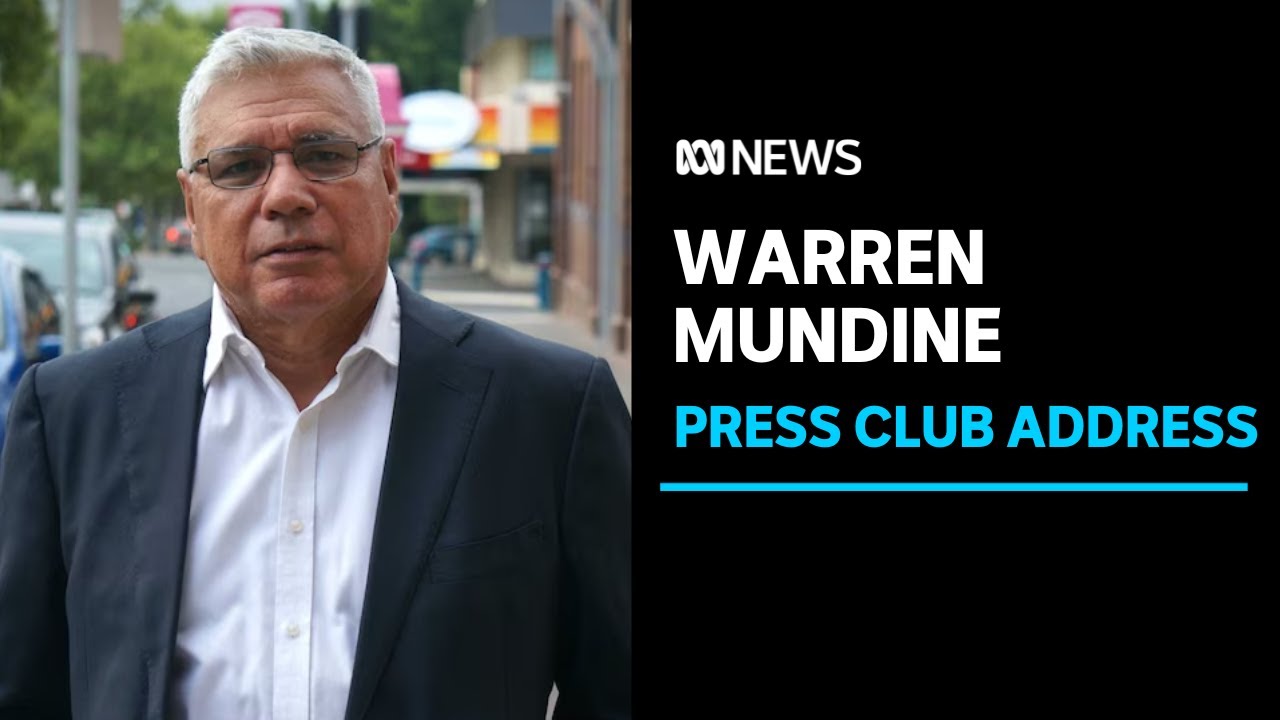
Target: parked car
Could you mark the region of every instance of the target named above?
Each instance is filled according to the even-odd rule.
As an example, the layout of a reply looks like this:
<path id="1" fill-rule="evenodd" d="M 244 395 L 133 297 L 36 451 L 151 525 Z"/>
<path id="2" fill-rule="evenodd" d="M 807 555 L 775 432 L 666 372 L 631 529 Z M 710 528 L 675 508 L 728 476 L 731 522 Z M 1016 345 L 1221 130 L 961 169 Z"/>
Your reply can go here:
<path id="1" fill-rule="evenodd" d="M 172 253 L 181 253 L 190 252 L 192 248 L 192 232 L 189 224 L 185 218 L 179 218 L 165 228 L 164 235 L 166 246 Z"/>
<path id="2" fill-rule="evenodd" d="M 38 272 L 21 256 L 12 251 L 0 249 L 0 382 L 0 449 L 4 443 L 5 423 L 13 393 L 25 370 L 35 363 L 51 359 L 61 354 L 60 316 L 54 296 L 44 283 Z"/>
<path id="3" fill-rule="evenodd" d="M 114 211 L 108 209 L 88 208 L 81 211 L 83 217 L 88 221 L 96 220 L 102 223 L 110 235 L 110 243 L 106 248 L 111 255 L 111 263 L 115 269 L 115 282 L 117 303 L 127 303 L 130 292 L 140 279 L 140 270 L 128 240 L 124 226 L 120 223 Z"/>
<path id="4" fill-rule="evenodd" d="M 120 285 L 119 250 L 120 239 L 116 227 L 96 216 L 81 216 L 77 225 L 77 317 L 79 346 L 83 349 L 95 347 L 127 331 L 124 321 L 131 309 L 148 308 L 154 302 L 155 294 L 132 283 Z M 0 245 L 16 252 L 38 271 L 54 295 L 62 315 L 66 315 L 65 294 L 65 259 L 64 220 L 60 213 L 17 211 L 0 212 Z"/>
<path id="5" fill-rule="evenodd" d="M 416 232 L 409 237 L 407 257 L 415 266 L 438 261 L 448 264 L 470 264 L 473 258 L 475 249 L 475 234 L 468 226 L 454 225 L 433 225 Z"/>

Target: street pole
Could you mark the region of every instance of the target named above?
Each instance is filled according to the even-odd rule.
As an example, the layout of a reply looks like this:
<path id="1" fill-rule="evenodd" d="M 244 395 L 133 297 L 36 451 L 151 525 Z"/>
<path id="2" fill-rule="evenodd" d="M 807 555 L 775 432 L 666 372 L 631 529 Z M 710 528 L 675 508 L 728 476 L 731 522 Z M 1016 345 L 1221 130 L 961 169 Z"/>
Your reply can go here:
<path id="1" fill-rule="evenodd" d="M 308 15 L 309 9 L 307 0 L 296 0 L 294 13 L 292 15 L 291 27 L 297 29 L 308 29 Z"/>
<path id="2" fill-rule="evenodd" d="M 342 44 L 356 52 L 357 38 L 356 30 L 357 16 L 357 0 L 341 0 L 342 4 L 341 11 L 341 21 L 340 32 Z"/>
<path id="3" fill-rule="evenodd" d="M 64 283 L 65 310 L 62 319 L 63 353 L 70 354 L 79 350 L 77 249 L 78 183 L 78 43 L 76 27 L 79 0 L 64 0 L 61 21 L 61 45 L 62 57 L 61 80 L 61 184 L 63 205 L 65 254 Z"/>

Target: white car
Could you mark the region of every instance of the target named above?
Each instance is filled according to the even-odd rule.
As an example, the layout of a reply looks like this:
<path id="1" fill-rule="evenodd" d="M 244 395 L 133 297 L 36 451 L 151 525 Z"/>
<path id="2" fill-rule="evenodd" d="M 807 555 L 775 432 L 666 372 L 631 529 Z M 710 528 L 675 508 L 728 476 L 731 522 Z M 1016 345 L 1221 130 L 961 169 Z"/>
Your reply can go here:
<path id="1" fill-rule="evenodd" d="M 117 240 L 114 235 L 113 226 L 93 216 L 85 216 L 77 223 L 77 298 L 76 309 L 79 350 L 95 347 L 125 332 L 120 323 L 120 313 L 123 303 L 119 295 L 113 247 Z M 66 297 L 66 263 L 65 222 L 62 213 L 19 211 L 2 211 L 0 215 L 0 247 L 6 247 L 23 256 L 29 264 L 37 269 L 56 299 L 63 318 L 67 318 Z"/>

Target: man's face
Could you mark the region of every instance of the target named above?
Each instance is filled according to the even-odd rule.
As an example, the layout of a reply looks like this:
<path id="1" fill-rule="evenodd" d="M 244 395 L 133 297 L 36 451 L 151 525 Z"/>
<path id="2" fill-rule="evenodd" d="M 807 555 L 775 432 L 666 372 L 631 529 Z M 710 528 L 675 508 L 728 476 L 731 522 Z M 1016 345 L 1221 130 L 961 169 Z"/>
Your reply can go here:
<path id="1" fill-rule="evenodd" d="M 388 265 L 389 238 L 398 223 L 397 182 L 393 144 L 386 142 L 360 152 L 357 173 L 328 183 L 308 180 L 299 173 L 290 154 L 274 155 L 274 166 L 264 186 L 247 189 L 223 189 L 211 184 L 204 165 L 193 173 L 178 170 L 188 219 L 193 229 L 193 250 L 207 265 L 229 306 L 245 329 L 279 323 L 295 324 L 320 318 L 346 307 L 371 307 L 383 286 Z M 283 68 L 223 82 L 208 90 L 197 115 L 195 156 L 204 158 L 212 149 L 236 146 L 262 146 L 274 150 L 292 149 L 297 143 L 319 139 L 352 140 L 361 145 L 370 142 L 368 125 L 354 109 L 354 91 L 339 70 L 327 66 Z"/>

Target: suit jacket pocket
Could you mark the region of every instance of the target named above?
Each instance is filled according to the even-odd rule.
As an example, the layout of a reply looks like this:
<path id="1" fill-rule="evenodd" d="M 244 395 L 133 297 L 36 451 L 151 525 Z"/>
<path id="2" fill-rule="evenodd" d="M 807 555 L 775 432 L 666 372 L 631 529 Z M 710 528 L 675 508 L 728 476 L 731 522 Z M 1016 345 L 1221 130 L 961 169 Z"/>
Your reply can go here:
<path id="1" fill-rule="evenodd" d="M 543 526 L 541 520 L 534 520 L 508 532 L 471 542 L 435 549 L 429 558 L 427 570 L 428 583 L 449 583 L 507 574 L 532 561 L 536 556 L 535 551 L 543 540 Z"/>

